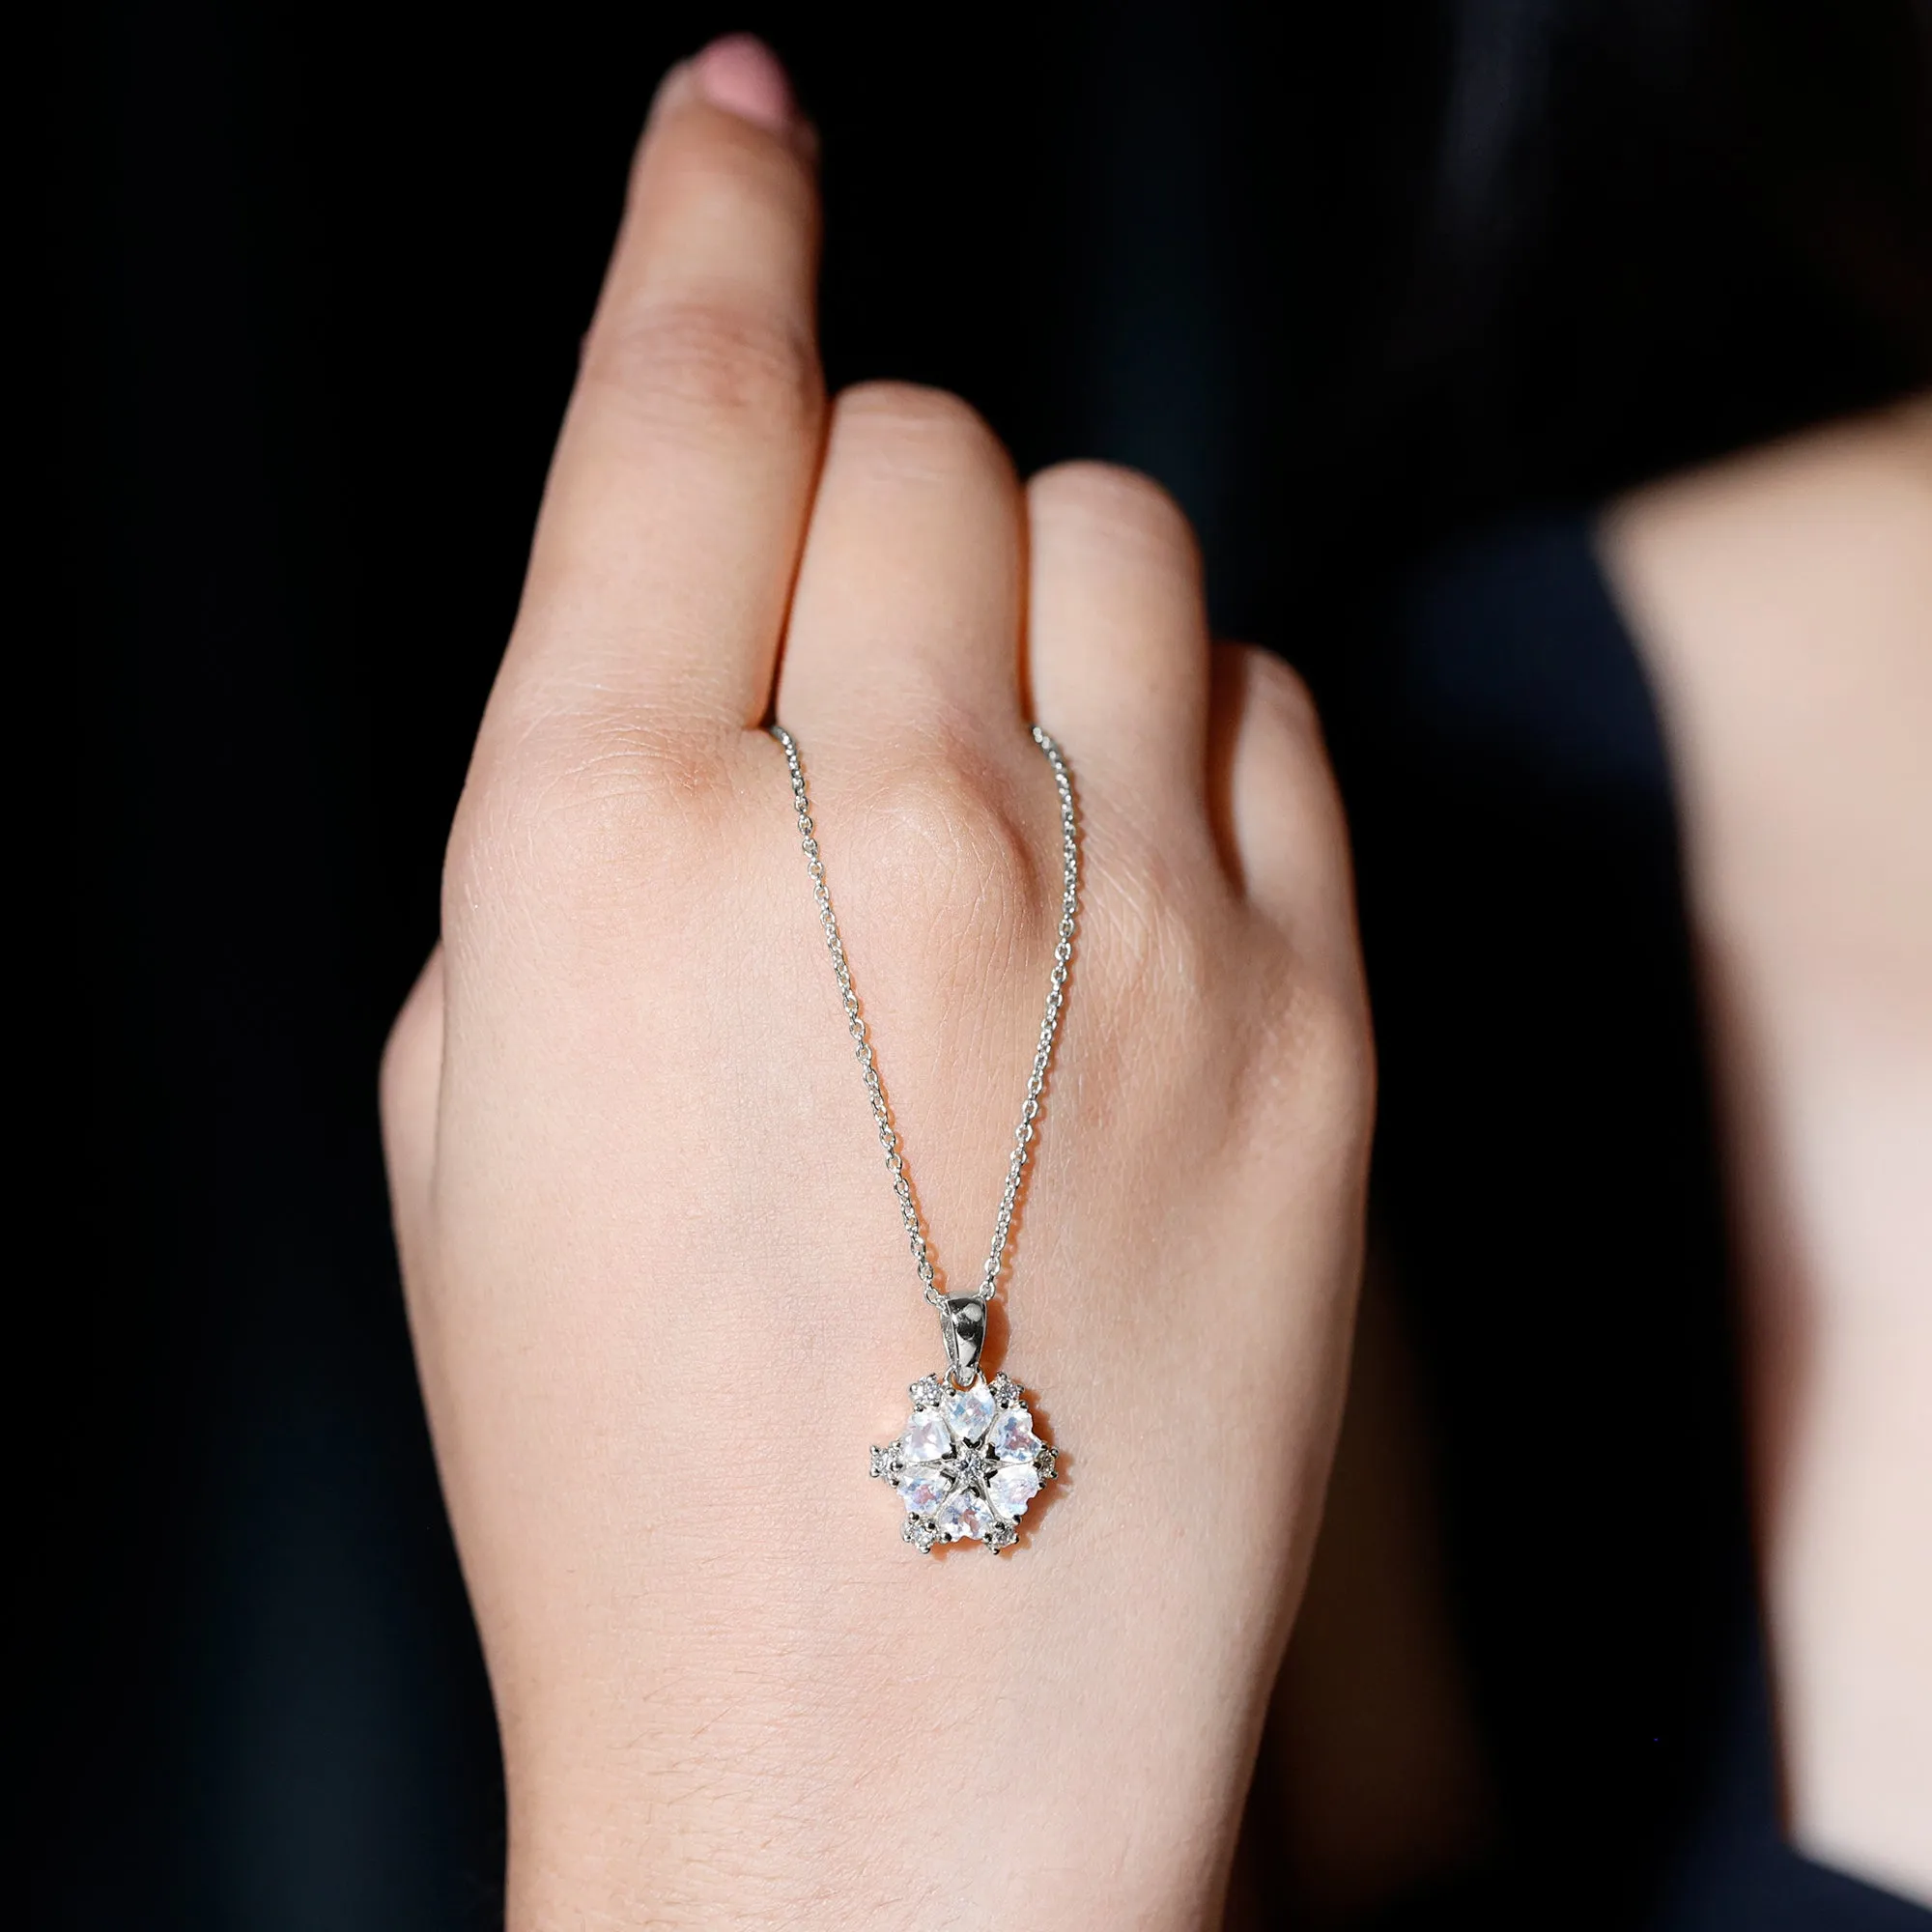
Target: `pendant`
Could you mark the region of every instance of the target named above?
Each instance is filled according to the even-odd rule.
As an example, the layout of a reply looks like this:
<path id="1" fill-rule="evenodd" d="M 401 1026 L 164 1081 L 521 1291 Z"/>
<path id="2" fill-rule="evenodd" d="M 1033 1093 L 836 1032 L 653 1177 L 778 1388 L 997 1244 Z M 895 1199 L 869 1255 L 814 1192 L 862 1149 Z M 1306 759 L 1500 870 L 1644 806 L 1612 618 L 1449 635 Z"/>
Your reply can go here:
<path id="1" fill-rule="evenodd" d="M 1055 1471 L 1056 1451 L 1036 1436 L 1021 1386 L 1003 1373 L 989 1382 L 978 1376 L 964 1388 L 952 1386 L 950 1375 L 925 1377 L 910 1385 L 913 1409 L 904 1432 L 895 1443 L 870 1449 L 871 1475 L 892 1484 L 903 1504 L 902 1541 L 928 1554 L 941 1543 L 977 1540 L 996 1554 L 1016 1542 L 1016 1521 Z"/>
<path id="2" fill-rule="evenodd" d="M 1056 1451 L 1036 1436 L 1021 1386 L 1003 1372 L 988 1382 L 978 1373 L 985 1327 L 985 1302 L 978 1296 L 950 1296 L 940 1307 L 949 1362 L 944 1375 L 923 1377 L 909 1386 L 913 1406 L 905 1431 L 895 1443 L 870 1449 L 870 1474 L 893 1485 L 905 1510 L 901 1540 L 929 1555 L 940 1543 L 978 1540 L 995 1554 L 1015 1543 L 1017 1520 L 1056 1470 Z"/>

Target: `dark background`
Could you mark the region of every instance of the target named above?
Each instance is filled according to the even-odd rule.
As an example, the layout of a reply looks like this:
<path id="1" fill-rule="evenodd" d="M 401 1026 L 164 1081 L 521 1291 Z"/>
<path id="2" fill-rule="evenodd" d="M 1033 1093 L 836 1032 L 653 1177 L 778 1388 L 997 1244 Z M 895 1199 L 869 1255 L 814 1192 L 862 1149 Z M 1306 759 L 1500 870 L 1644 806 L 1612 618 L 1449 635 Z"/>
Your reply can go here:
<path id="1" fill-rule="evenodd" d="M 312 1932 L 488 1925 L 497 1910 L 501 1807 L 489 1704 L 419 1417 L 389 1246 L 374 1119 L 374 1067 L 388 1020 L 433 940 L 440 847 L 518 587 L 528 527 L 644 105 L 662 69 L 724 28 L 753 26 L 785 55 L 826 140 L 826 346 L 834 382 L 883 374 L 945 384 L 980 405 L 1028 468 L 1072 453 L 1139 463 L 1177 490 L 1204 532 L 1218 625 L 1284 651 L 1323 698 L 1356 819 L 1392 1114 L 1378 1217 L 1420 1270 L 1455 1175 L 1414 1157 L 1455 1057 L 1430 1054 L 1430 1003 L 1404 990 L 1404 947 L 1560 879 L 1555 928 L 1584 944 L 1592 846 L 1515 854 L 1440 923 L 1407 886 L 1442 854 L 1418 838 L 1382 713 L 1404 588 L 1479 533 L 1904 388 L 1928 367 L 1923 7 L 1501 1 L 1376 8 L 1110 5 L 950 10 L 942 30 L 883 7 L 277 7 L 185 1 L 70 10 L 48 71 L 51 116 L 34 159 L 53 216 L 55 578 L 70 644 L 75 902 L 66 923 L 87 1069 L 68 1124 L 90 1186 L 70 1267 L 34 1302 L 62 1407 L 24 1500 L 33 1553 L 14 1730 L 28 1920 L 37 1926 Z M 1657 1484 L 1690 1468 L 1695 1501 L 1623 1539 L 1651 1606 L 1634 1627 L 1582 1573 L 1546 1681 L 1515 1685 L 1493 1658 L 1489 1703 L 1511 1831 L 1480 1922 L 1640 1924 L 1727 1746 L 1707 1668 L 1737 1620 L 1738 1513 L 1719 1278 L 1694 1081 L 1665 1242 L 1706 1288 L 1690 1353 L 1715 1395 L 1665 1398 Z M 1476 1361 L 1423 1293 L 1452 1467 L 1459 1388 L 1564 1374 L 1590 1338 L 1493 1321 Z M 1613 1656 L 1671 1733 L 1648 1757 L 1599 1738 L 1603 1703 L 1511 1757 L 1511 1714 Z M 1462 1540 L 1473 1653 L 1497 1632 L 1476 1556 L 1532 1535 L 1548 1498 Z M 1692 1025 L 1669 927 L 1667 861 L 1643 889 L 1662 905 L 1664 1030 Z M 1476 1099 L 1453 1123 L 1508 1167 L 1516 1126 Z M 1659 1093 L 1617 1090 L 1606 1133 L 1641 1122 Z"/>

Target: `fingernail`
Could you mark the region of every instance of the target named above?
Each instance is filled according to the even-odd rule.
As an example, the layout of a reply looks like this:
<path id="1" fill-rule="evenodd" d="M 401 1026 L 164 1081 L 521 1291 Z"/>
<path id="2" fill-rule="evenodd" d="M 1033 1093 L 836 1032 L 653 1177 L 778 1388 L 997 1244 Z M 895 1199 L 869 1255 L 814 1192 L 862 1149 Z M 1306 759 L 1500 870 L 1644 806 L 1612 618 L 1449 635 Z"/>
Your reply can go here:
<path id="1" fill-rule="evenodd" d="M 691 63 L 691 74 L 698 94 L 711 104 L 776 134 L 792 135 L 798 119 L 793 92 L 782 66 L 764 43 L 750 34 L 734 34 L 711 43 Z"/>

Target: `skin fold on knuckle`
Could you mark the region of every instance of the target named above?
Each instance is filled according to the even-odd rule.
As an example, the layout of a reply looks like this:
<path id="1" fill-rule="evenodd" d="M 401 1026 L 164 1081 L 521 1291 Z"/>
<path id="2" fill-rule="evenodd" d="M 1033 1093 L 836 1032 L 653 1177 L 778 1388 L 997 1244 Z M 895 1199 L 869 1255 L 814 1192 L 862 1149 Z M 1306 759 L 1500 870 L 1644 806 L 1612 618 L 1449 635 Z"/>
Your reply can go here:
<path id="1" fill-rule="evenodd" d="M 480 750 L 457 811 L 444 856 L 442 928 L 458 960 L 504 944 L 550 951 L 634 931 L 641 908 L 651 901 L 678 906 L 702 879 L 705 854 L 711 855 L 713 885 L 736 852 L 734 762 L 741 732 L 669 724 L 651 711 L 611 701 L 537 709 L 505 724 L 487 756 Z"/>
<path id="2" fill-rule="evenodd" d="M 894 907 L 905 929 L 925 932 L 961 965 L 970 952 L 980 966 L 1019 955 L 1025 937 L 1046 927 L 1049 878 L 1058 886 L 1057 857 L 1027 823 L 1002 774 L 959 745 L 931 745 L 885 761 L 867 775 L 856 798 L 863 827 L 858 841 L 867 856 L 867 894 L 877 905 Z"/>
<path id="3" fill-rule="evenodd" d="M 1234 908 L 1199 895 L 1178 868 L 1158 861 L 1127 868 L 1114 863 L 1096 871 L 1083 913 L 1082 935 L 1073 962 L 1071 1039 L 1092 1042 L 1079 1058 L 1083 1117 L 1105 1122 L 1109 1144 L 1123 1148 L 1137 1138 L 1159 1150 L 1178 1120 L 1198 1122 L 1194 1146 L 1219 1145 L 1247 1131 L 1251 1121 L 1240 1100 L 1250 1010 L 1271 989 L 1258 983 Z M 1130 1194 L 1158 1193 L 1158 1175 L 1171 1151 L 1157 1154 Z M 1231 1059 L 1229 1041 L 1241 1042 Z"/>
<path id="4" fill-rule="evenodd" d="M 1159 847 L 1148 844 L 1127 854 L 1115 850 L 1089 864 L 1083 919 L 1086 929 L 1076 964 L 1091 973 L 1095 997 L 1138 1020 L 1140 1011 L 1175 1000 L 1198 1002 L 1206 998 L 1211 976 L 1210 908 Z"/>
<path id="5" fill-rule="evenodd" d="M 1356 985 L 1338 983 L 1333 976 L 1269 948 L 1240 1056 L 1243 1115 L 1260 1125 L 1265 1140 L 1292 1140 L 1326 1165 L 1350 1174 L 1365 1164 L 1375 1115 L 1376 1065 L 1366 1008 Z"/>
<path id="6" fill-rule="evenodd" d="M 1313 1150 L 1346 1168 L 1364 1156 L 1374 1105 L 1374 1059 L 1358 977 L 1339 972 L 1237 908 L 1217 909 L 1155 867 L 1113 868 L 1096 883 L 1084 915 L 1084 944 L 1074 964 L 1082 1000 L 1101 1047 L 1095 1059 L 1110 1095 L 1103 1112 L 1115 1123 L 1140 1115 L 1151 1102 L 1157 1116 L 1192 1111 L 1216 1123 L 1212 1136 L 1229 1148 Z"/>

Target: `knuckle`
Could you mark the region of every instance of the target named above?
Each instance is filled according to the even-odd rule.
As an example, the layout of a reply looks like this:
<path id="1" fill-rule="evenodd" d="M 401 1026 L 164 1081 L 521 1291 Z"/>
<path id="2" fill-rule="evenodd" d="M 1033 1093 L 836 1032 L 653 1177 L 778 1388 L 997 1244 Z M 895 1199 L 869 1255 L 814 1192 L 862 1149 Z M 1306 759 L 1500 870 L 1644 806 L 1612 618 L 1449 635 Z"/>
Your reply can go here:
<path id="1" fill-rule="evenodd" d="M 1199 574 L 1199 551 L 1190 522 L 1177 500 L 1155 480 L 1127 467 L 1084 460 L 1058 465 L 1036 475 L 1028 488 L 1033 518 L 1062 539 L 1104 551 L 1110 557 L 1143 559 L 1164 568 Z"/>
<path id="2" fill-rule="evenodd" d="M 1091 1013 L 1102 1048 L 1095 1058 L 1109 1114 L 1150 1109 L 1157 1116 L 1187 1105 L 1203 1077 L 1228 1051 L 1229 988 L 1224 976 L 1224 932 L 1203 919 L 1198 899 L 1157 863 L 1090 867 L 1093 878 L 1071 969 L 1078 1010 Z"/>
<path id="3" fill-rule="evenodd" d="M 1365 1151 L 1374 1121 L 1376 1083 L 1374 1048 L 1366 1012 L 1358 997 L 1324 974 L 1289 968 L 1282 995 L 1265 1008 L 1272 1037 L 1248 1058 L 1260 1103 L 1271 1111 L 1285 1111 L 1319 1122 L 1323 1137 L 1340 1151 Z"/>
<path id="4" fill-rule="evenodd" d="M 1107 1010 L 1130 1016 L 1137 1031 L 1151 1011 L 1160 1014 L 1160 1037 L 1173 1043 L 1198 1040 L 1216 1003 L 1217 954 L 1205 928 L 1199 897 L 1158 853 L 1147 849 L 1128 862 L 1090 867 L 1094 874 L 1087 915 L 1092 937 L 1075 968 L 1093 973 L 1096 996 Z"/>
<path id="5" fill-rule="evenodd" d="M 639 711 L 592 705 L 527 715 L 480 741 L 451 829 L 444 864 L 444 930 L 466 932 L 538 909 L 548 923 L 590 921 L 634 904 L 639 886 L 670 876 L 695 839 L 716 838 L 730 797 L 730 763 L 724 734 L 668 728 Z"/>
<path id="6" fill-rule="evenodd" d="M 1232 1132 L 1247 1133 L 1258 1122 L 1297 1137 L 1311 1129 L 1350 1157 L 1365 1149 L 1374 1108 L 1374 1054 L 1360 980 L 1269 928 L 1226 912 L 1201 894 L 1191 868 L 1157 848 L 1094 850 L 1089 864 L 1082 938 L 1073 962 L 1082 1003 L 1094 1010 L 1121 1075 L 1180 1102 L 1182 1093 L 1204 1068 L 1225 1093 L 1220 1114 Z"/>
<path id="7" fill-rule="evenodd" d="M 808 432 L 816 420 L 821 394 L 816 350 L 800 319 L 781 309 L 722 293 L 640 299 L 598 326 L 587 351 L 582 379 L 587 387 L 617 398 L 654 428 L 715 433 L 722 428 L 787 438 Z"/>
<path id="8" fill-rule="evenodd" d="M 1265 1118 L 1293 1132 L 1311 1125 L 1339 1150 L 1365 1150 L 1374 1113 L 1375 1055 L 1365 995 L 1357 973 L 1338 970 L 1326 948 L 1299 946 L 1274 930 L 1252 928 L 1239 955 L 1250 988 L 1245 1024 L 1236 1044 L 1240 1114 L 1246 1119 Z"/>
<path id="9" fill-rule="evenodd" d="M 379 1109 L 392 1141 L 400 1133 L 418 1130 L 427 1112 L 433 1109 L 442 1052 L 444 997 L 442 961 L 440 950 L 434 952 L 392 1024 L 383 1051 L 379 1072 Z"/>
<path id="10" fill-rule="evenodd" d="M 971 928 L 984 946 L 1010 947 L 1044 915 L 1051 857 L 1054 882 L 1058 881 L 1058 861 L 1028 832 L 1016 794 L 1005 777 L 962 743 L 941 741 L 883 763 L 868 775 L 863 801 L 869 869 L 880 899 L 918 923 Z"/>
<path id="11" fill-rule="evenodd" d="M 904 484 L 932 479 L 953 480 L 962 469 L 981 469 L 1009 478 L 1011 469 L 1003 445 L 983 418 L 962 398 L 938 388 L 901 382 L 874 381 L 843 390 L 834 408 L 832 442 L 839 457 L 889 482 Z"/>

